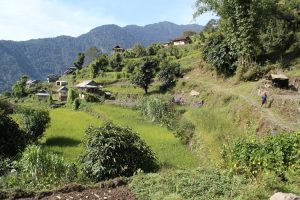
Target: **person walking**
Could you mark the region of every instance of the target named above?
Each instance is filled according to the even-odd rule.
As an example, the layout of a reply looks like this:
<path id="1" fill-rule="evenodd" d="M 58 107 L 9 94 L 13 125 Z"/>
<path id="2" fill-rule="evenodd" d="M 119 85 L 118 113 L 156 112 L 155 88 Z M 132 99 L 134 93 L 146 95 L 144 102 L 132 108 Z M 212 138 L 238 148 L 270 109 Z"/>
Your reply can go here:
<path id="1" fill-rule="evenodd" d="M 261 98 L 262 98 L 262 102 L 261 106 L 262 108 L 265 104 L 266 106 L 267 98 L 267 94 L 265 91 L 264 93 Z"/>

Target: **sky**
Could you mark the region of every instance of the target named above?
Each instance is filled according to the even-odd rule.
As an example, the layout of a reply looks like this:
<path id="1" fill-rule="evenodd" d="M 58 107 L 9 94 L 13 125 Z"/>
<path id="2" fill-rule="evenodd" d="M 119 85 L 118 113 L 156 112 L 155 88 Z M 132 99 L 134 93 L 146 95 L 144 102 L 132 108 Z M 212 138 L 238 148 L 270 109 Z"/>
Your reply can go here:
<path id="1" fill-rule="evenodd" d="M 53 37 L 61 35 L 78 36 L 85 33 L 98 26 L 109 24 L 115 24 L 121 26 L 131 25 L 133 24 L 142 26 L 163 21 L 169 21 L 178 24 L 185 24 L 196 23 L 204 26 L 211 18 L 216 18 L 210 13 L 201 16 L 193 21 L 194 4 L 195 0 L 0 0 L 0 40 L 12 40 L 19 41 L 40 38 Z"/>

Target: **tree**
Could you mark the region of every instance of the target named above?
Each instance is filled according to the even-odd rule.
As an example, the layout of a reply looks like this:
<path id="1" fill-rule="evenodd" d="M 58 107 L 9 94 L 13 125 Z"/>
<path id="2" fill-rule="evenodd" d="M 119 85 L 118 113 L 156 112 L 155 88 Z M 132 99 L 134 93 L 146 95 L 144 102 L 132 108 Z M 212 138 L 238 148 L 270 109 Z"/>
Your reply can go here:
<path id="1" fill-rule="evenodd" d="M 28 76 L 24 75 L 20 77 L 20 78 L 12 87 L 13 96 L 17 98 L 21 98 L 25 96 L 26 96 L 26 83 L 28 79 Z"/>
<path id="2" fill-rule="evenodd" d="M 110 64 L 113 70 L 114 69 L 116 71 L 121 71 L 123 67 L 122 62 L 123 59 L 121 54 L 119 53 L 117 53 L 112 56 Z"/>
<path id="3" fill-rule="evenodd" d="M 150 84 L 153 82 L 153 78 L 155 77 L 155 71 L 159 64 L 158 61 L 152 59 L 146 58 L 137 73 L 135 73 L 132 77 L 131 82 L 136 85 L 144 89 L 146 95 L 148 93 L 148 89 Z"/>
<path id="4" fill-rule="evenodd" d="M 71 88 L 68 90 L 67 102 L 69 105 L 73 105 L 72 104 L 77 97 L 77 93 Z"/>
<path id="5" fill-rule="evenodd" d="M 181 74 L 180 69 L 180 65 L 179 63 L 171 62 L 164 60 L 166 61 L 161 62 L 160 64 L 160 68 L 161 68 L 157 75 L 158 78 L 162 83 L 161 87 L 160 85 L 160 90 L 163 91 L 165 91 L 170 88 L 174 86 L 175 86 L 176 78 L 180 77 Z"/>
<path id="6" fill-rule="evenodd" d="M 187 31 L 183 32 L 182 36 L 185 37 L 190 37 L 196 35 L 194 34 L 198 34 L 196 32 L 192 31 Z"/>
<path id="7" fill-rule="evenodd" d="M 84 65 L 82 66 L 87 66 L 102 54 L 101 50 L 98 50 L 97 47 L 93 46 L 94 47 L 90 47 L 89 50 L 88 48 L 84 54 L 85 56 L 84 61 Z"/>
<path id="8" fill-rule="evenodd" d="M 212 32 L 216 29 L 218 24 L 218 20 L 214 19 L 213 19 L 209 20 L 209 21 L 204 27 L 203 31 L 206 32 Z"/>
<path id="9" fill-rule="evenodd" d="M 42 135 L 48 126 L 50 122 L 50 116 L 48 111 L 47 110 L 39 109 L 35 109 L 24 107 L 17 107 L 16 109 L 16 113 L 20 115 L 21 119 L 19 123 L 21 128 L 25 133 L 27 143 L 35 143 Z"/>
<path id="10" fill-rule="evenodd" d="M 76 63 L 75 61 L 74 65 L 78 70 L 82 69 L 84 62 L 85 58 L 85 54 L 83 53 L 78 53 Z"/>
<path id="11" fill-rule="evenodd" d="M 0 111 L 0 156 L 7 157 L 12 157 L 16 155 L 25 148 L 25 145 L 24 134 L 19 128 L 18 124 L 15 122 L 7 115 Z"/>
<path id="12" fill-rule="evenodd" d="M 207 40 L 203 47 L 202 52 L 203 59 L 212 65 L 212 67 L 216 70 L 219 75 L 223 75 L 228 76 L 233 75 L 236 69 L 235 68 L 234 63 L 236 60 L 232 51 L 230 47 L 226 42 L 223 35 L 219 33 L 215 33 Z"/>
<path id="13" fill-rule="evenodd" d="M 156 170 L 158 167 L 155 156 L 148 145 L 134 132 L 129 128 L 123 128 L 107 122 L 102 128 L 89 127 L 86 131 L 86 136 L 84 142 L 84 152 L 81 157 L 81 161 L 84 174 L 95 181 L 100 181 L 111 178 L 122 176 L 132 176 L 136 171 L 140 169 L 146 172 L 150 172 Z"/>
<path id="14" fill-rule="evenodd" d="M 251 63 L 256 55 L 257 54 L 256 49 L 259 43 L 258 34 L 259 36 L 259 30 L 264 27 L 266 23 L 270 18 L 273 14 L 276 5 L 275 1 L 269 0 L 259 0 L 255 1 L 249 0 L 244 1 L 238 0 L 196 0 L 196 6 L 197 10 L 194 14 L 194 18 L 205 12 L 210 11 L 214 11 L 217 15 L 221 17 L 220 22 L 220 31 L 224 34 L 224 38 L 227 42 L 227 44 L 235 55 L 236 55 L 240 64 L 244 66 Z"/>
<path id="15" fill-rule="evenodd" d="M 104 54 L 100 56 L 95 59 L 94 60 L 90 65 L 90 67 L 92 78 L 96 78 L 99 74 L 100 73 L 101 73 L 105 72 L 107 67 L 109 64 L 109 60 L 107 55 Z"/>
<path id="16" fill-rule="evenodd" d="M 146 52 L 145 48 L 140 44 L 138 43 L 136 44 L 135 44 L 132 50 L 135 55 L 136 58 L 146 56 Z"/>
<path id="17" fill-rule="evenodd" d="M 170 53 L 172 57 L 173 56 L 177 59 L 181 58 L 182 56 L 182 52 L 176 47 L 172 45 L 170 49 Z"/>
<path id="18" fill-rule="evenodd" d="M 164 47 L 160 44 L 152 44 L 148 47 L 147 47 L 146 51 L 148 56 L 152 56 L 157 54 L 159 50 L 163 48 Z"/>

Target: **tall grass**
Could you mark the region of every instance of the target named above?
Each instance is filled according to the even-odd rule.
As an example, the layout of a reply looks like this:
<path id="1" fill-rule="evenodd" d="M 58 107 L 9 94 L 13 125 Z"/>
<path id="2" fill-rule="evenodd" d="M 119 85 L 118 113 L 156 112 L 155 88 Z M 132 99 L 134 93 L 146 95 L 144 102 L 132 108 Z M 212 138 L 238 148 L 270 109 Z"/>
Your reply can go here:
<path id="1" fill-rule="evenodd" d="M 184 117 L 191 121 L 195 124 L 196 128 L 195 136 L 192 143 L 194 149 L 206 164 L 214 163 L 220 159 L 220 153 L 223 146 L 229 143 L 236 137 L 241 135 L 239 128 L 235 125 L 233 120 L 228 113 L 224 112 L 224 110 L 216 108 L 202 107 L 203 108 L 191 109 L 190 107 L 184 115 Z"/>

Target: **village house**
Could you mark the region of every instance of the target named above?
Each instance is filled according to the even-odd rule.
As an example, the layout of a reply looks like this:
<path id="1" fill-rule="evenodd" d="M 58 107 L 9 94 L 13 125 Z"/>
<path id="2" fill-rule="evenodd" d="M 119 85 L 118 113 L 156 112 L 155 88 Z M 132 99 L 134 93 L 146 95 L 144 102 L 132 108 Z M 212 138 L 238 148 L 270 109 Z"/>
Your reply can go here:
<path id="1" fill-rule="evenodd" d="M 57 90 L 59 96 L 59 100 L 62 101 L 66 101 L 67 100 L 68 92 L 68 88 L 64 86 L 63 86 Z"/>
<path id="2" fill-rule="evenodd" d="M 69 83 L 66 81 L 56 81 L 56 85 L 59 86 L 65 86 Z"/>
<path id="3" fill-rule="evenodd" d="M 45 90 L 40 90 L 37 94 L 36 92 L 37 99 L 40 101 L 47 101 L 49 99 L 50 95 L 50 93 Z"/>
<path id="4" fill-rule="evenodd" d="M 36 80 L 28 80 L 26 83 L 26 88 L 28 89 L 33 87 L 40 81 Z"/>
<path id="5" fill-rule="evenodd" d="M 184 45 L 192 43 L 192 41 L 190 37 L 179 37 L 181 38 L 176 38 L 172 40 L 173 45 L 176 46 Z"/>
<path id="6" fill-rule="evenodd" d="M 113 50 L 115 53 L 122 53 L 126 50 L 125 49 L 120 47 L 120 45 L 119 47 L 118 45 L 114 47 Z"/>
<path id="7" fill-rule="evenodd" d="M 47 76 L 47 79 L 48 83 L 55 82 L 60 78 L 60 76 L 52 74 L 51 74 Z"/>
<path id="8" fill-rule="evenodd" d="M 94 81 L 90 80 L 85 80 L 87 81 L 84 81 L 76 85 L 76 89 L 77 87 L 80 92 L 81 90 L 81 93 L 79 93 L 79 98 L 81 99 L 85 99 L 85 93 L 84 95 L 85 91 L 87 93 L 92 93 L 97 94 L 100 88 L 103 88 L 103 86 L 97 85 L 99 84 Z"/>

